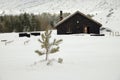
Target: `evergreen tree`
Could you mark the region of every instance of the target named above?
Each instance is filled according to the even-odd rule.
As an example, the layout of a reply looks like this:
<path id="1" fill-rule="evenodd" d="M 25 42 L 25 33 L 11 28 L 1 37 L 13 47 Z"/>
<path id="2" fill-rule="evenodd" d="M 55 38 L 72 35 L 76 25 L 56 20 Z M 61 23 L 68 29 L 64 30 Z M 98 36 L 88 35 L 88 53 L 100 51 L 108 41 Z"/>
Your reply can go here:
<path id="1" fill-rule="evenodd" d="M 0 23 L 0 33 L 3 32 L 4 32 L 4 27 L 3 23 Z"/>
<path id="2" fill-rule="evenodd" d="M 15 32 L 22 32 L 23 31 L 23 27 L 21 23 L 20 17 L 18 16 L 14 17 L 15 21 L 14 20 L 15 23 L 14 24 Z"/>
<path id="3" fill-rule="evenodd" d="M 57 40 L 55 39 L 54 38 L 53 42 L 50 42 L 51 35 L 52 31 L 47 29 L 41 36 L 41 39 L 37 40 L 41 43 L 41 48 L 45 50 L 45 52 L 43 51 L 36 50 L 35 52 L 40 56 L 45 54 L 46 56 L 45 60 L 47 61 L 48 59 L 48 55 L 54 53 L 58 52 L 59 50 L 59 45 L 62 41 L 62 39 Z"/>
<path id="4" fill-rule="evenodd" d="M 37 31 L 37 21 L 35 15 L 32 14 L 31 17 L 31 24 L 30 31 Z"/>
<path id="5" fill-rule="evenodd" d="M 5 28 L 6 26 L 5 30 L 7 31 L 4 32 L 13 32 L 13 26 L 11 25 L 12 21 L 11 23 L 11 17 L 6 15 L 4 17 Z"/>
<path id="6" fill-rule="evenodd" d="M 30 18 L 29 14 L 25 13 L 23 15 L 23 24 L 24 30 L 22 31 L 30 31 L 30 20 L 29 16 Z"/>

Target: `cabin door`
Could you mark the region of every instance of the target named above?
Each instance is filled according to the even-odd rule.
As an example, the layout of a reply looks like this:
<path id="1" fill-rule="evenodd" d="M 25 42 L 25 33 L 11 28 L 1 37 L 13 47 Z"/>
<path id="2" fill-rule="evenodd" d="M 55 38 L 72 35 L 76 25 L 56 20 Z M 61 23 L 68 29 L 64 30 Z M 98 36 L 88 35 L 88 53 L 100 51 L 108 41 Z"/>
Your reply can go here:
<path id="1" fill-rule="evenodd" d="M 72 34 L 72 28 L 69 24 L 67 27 L 67 29 L 66 33 L 70 34 L 71 32 Z"/>
<path id="2" fill-rule="evenodd" d="M 89 27 L 85 26 L 83 29 L 83 33 L 89 33 Z"/>

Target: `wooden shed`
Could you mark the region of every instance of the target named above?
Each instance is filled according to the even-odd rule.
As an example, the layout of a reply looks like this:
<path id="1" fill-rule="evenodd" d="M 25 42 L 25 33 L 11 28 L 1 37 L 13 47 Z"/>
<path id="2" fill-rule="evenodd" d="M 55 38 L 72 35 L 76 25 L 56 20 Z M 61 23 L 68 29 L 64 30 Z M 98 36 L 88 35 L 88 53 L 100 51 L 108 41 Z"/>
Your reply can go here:
<path id="1" fill-rule="evenodd" d="M 62 11 L 60 11 L 60 20 L 55 26 L 57 30 L 57 34 L 76 34 L 81 33 L 92 34 L 90 33 L 96 34 L 100 34 L 100 27 L 103 25 L 98 22 L 89 17 L 82 13 L 78 11 L 77 11 L 73 14 L 63 19 L 62 15 Z"/>

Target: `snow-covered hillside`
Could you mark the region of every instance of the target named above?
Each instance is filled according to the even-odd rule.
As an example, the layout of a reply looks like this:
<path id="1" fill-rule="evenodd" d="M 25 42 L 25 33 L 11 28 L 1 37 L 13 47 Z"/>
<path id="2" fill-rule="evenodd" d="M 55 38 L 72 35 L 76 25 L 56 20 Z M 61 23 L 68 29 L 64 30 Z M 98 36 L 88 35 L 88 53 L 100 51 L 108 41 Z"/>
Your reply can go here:
<path id="1" fill-rule="evenodd" d="M 120 37 L 104 36 L 100 36 L 98 37 L 86 35 L 82 36 L 78 35 L 56 35 L 56 31 L 52 36 L 57 38 L 61 38 L 63 39 L 63 43 L 61 45 L 60 52 L 59 52 L 55 54 L 51 54 L 49 58 L 52 59 L 54 58 L 55 60 L 59 58 L 63 58 L 63 62 L 64 63 L 60 64 L 55 61 L 54 61 L 52 65 L 47 66 L 45 62 L 39 62 L 39 61 L 44 59 L 44 56 L 39 57 L 34 51 L 40 48 L 40 45 L 38 41 L 39 36 L 37 37 L 33 36 L 32 35 L 30 39 L 25 37 L 21 38 L 18 37 L 18 33 L 10 33 L 0 34 L 0 80 L 120 80 L 120 49 L 119 51 L 120 45 Z M 6 46 L 4 40 L 7 40 Z"/>
<path id="2" fill-rule="evenodd" d="M 120 26 L 119 28 L 120 22 L 120 17 L 119 19 L 120 11 L 120 0 L 0 0 L 0 13 L 1 15 L 8 14 L 18 14 L 26 12 L 31 13 L 36 13 L 36 14 L 44 12 L 57 13 L 59 13 L 60 10 L 63 10 L 63 12 L 68 12 L 72 13 L 78 10 L 82 12 L 82 13 L 89 14 L 93 14 L 94 16 L 93 18 L 104 25 L 102 26 L 105 27 L 112 29 L 114 32 L 118 31 L 119 33 L 120 29 Z"/>
<path id="3" fill-rule="evenodd" d="M 18 11 L 33 12 L 39 13 L 40 12 L 50 12 L 54 13 L 55 12 L 60 12 L 58 11 L 63 10 L 69 12 L 73 12 L 77 10 L 80 10 L 82 12 L 88 12 L 99 11 L 108 9 L 112 8 L 117 9 L 119 6 L 120 8 L 120 1 L 118 0 L 65 0 L 67 1 L 63 0 L 0 0 L 0 10 L 5 11 L 11 12 L 12 14 L 12 10 L 14 13 L 14 11 Z"/>

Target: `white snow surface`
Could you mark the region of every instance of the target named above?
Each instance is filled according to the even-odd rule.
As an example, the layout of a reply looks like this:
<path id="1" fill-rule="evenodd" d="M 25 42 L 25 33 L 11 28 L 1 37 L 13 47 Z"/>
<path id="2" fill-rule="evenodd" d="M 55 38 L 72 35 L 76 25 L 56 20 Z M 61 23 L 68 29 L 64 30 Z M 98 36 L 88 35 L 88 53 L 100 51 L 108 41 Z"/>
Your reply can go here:
<path id="1" fill-rule="evenodd" d="M 40 43 L 38 42 L 39 36 L 38 37 L 32 36 L 29 38 L 25 38 L 27 37 L 20 38 L 18 37 L 18 33 L 8 33 L 0 34 L 0 80 L 120 80 L 120 44 L 120 37 L 118 36 L 91 36 L 84 34 L 84 36 L 80 35 L 56 35 L 56 32 L 53 32 L 52 37 L 52 38 L 63 39 L 63 41 L 60 45 L 60 51 L 57 53 L 49 55 L 49 59 L 52 59 L 57 60 L 58 58 L 62 58 L 64 63 L 60 64 L 55 61 L 53 61 L 52 65 L 47 66 L 45 61 L 41 61 L 46 57 L 44 56 L 38 56 L 34 51 L 38 49 L 40 49 Z M 7 44 L 5 46 L 5 42 L 2 40 L 6 40 Z"/>
<path id="2" fill-rule="evenodd" d="M 52 65 L 47 66 L 45 62 L 41 60 L 43 60 L 45 56 L 38 56 L 34 51 L 38 49 L 40 49 L 40 43 L 38 42 L 39 36 L 38 37 L 32 36 L 29 38 L 25 38 L 27 37 L 20 38 L 18 37 L 18 33 L 8 33 L 0 34 L 0 80 L 120 80 L 120 49 L 119 51 L 120 45 L 120 37 L 118 36 L 109 36 L 109 32 L 107 36 L 93 36 L 85 35 L 84 33 L 84 36 L 77 34 L 79 35 L 56 35 L 56 31 L 52 35 L 52 36 L 59 39 L 63 39 L 63 41 L 61 45 L 60 46 L 60 50 L 59 52 L 55 54 L 51 54 L 48 59 L 53 59 L 56 61 L 53 61 Z M 98 21 L 98 22 L 102 23 L 102 27 L 106 27 L 111 29 L 116 32 L 120 32 L 120 17 L 119 19 L 120 13 L 120 0 L 0 0 L 0 15 L 9 14 L 18 14 L 23 13 L 25 12 L 38 14 L 44 12 L 57 13 L 61 10 L 63 10 L 63 12 L 70 12 L 72 13 L 78 10 L 83 13 L 88 14 L 94 14 L 93 20 L 94 19 Z M 60 64 L 56 62 L 57 58 L 62 58 L 64 63 Z"/>

